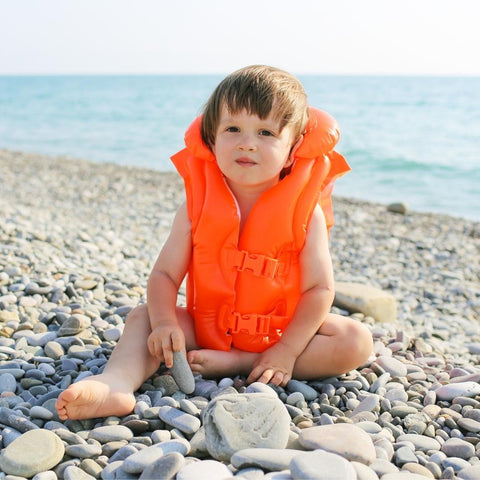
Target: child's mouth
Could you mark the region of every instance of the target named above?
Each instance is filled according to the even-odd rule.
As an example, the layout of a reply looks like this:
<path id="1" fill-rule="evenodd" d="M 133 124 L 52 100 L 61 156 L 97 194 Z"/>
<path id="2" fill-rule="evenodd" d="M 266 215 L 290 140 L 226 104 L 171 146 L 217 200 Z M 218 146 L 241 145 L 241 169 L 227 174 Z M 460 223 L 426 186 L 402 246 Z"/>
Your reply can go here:
<path id="1" fill-rule="evenodd" d="M 248 158 L 244 157 L 240 158 L 235 160 L 237 161 L 235 161 L 238 165 L 246 167 L 250 167 L 256 165 L 256 162 Z"/>

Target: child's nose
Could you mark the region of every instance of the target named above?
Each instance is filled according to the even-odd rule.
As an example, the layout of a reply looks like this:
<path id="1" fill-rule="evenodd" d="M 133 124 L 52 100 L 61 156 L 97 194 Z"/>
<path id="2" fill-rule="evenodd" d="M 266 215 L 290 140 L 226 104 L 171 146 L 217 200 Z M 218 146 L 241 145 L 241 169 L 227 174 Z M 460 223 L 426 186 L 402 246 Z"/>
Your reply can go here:
<path id="1" fill-rule="evenodd" d="M 242 151 L 252 151 L 256 150 L 256 144 L 254 139 L 251 135 L 245 134 L 240 138 L 238 145 L 238 149 Z"/>

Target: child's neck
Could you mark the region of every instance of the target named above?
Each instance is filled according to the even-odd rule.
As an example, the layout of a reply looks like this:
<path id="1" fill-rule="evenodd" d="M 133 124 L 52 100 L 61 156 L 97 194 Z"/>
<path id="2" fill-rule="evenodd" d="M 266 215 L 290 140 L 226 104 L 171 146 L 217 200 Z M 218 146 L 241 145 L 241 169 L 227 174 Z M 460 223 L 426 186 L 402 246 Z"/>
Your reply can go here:
<path id="1" fill-rule="evenodd" d="M 265 190 L 264 189 L 258 190 L 254 188 L 250 189 L 242 190 L 236 189 L 231 189 L 234 196 L 238 205 L 240 212 L 240 235 L 242 232 L 244 227 L 250 213 L 252 209 L 258 200 Z"/>

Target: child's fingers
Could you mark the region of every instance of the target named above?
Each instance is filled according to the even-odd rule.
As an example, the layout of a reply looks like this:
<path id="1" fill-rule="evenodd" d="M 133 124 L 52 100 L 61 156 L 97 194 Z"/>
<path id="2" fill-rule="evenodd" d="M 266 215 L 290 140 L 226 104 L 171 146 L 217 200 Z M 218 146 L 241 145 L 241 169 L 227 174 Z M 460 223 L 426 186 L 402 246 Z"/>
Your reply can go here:
<path id="1" fill-rule="evenodd" d="M 261 383 L 269 383 L 274 373 L 274 372 L 271 368 L 267 368 L 260 366 L 256 366 L 252 371 L 247 379 L 247 383 L 251 383 L 257 381 Z"/>
<path id="2" fill-rule="evenodd" d="M 166 337 L 168 338 L 163 338 L 162 341 L 162 348 L 164 360 L 165 364 L 167 368 L 171 368 L 173 365 L 173 355 L 172 342 L 170 336 Z"/>
<path id="3" fill-rule="evenodd" d="M 156 342 L 154 337 L 152 336 L 151 335 L 148 339 L 147 344 L 150 354 L 155 357 L 158 357 L 158 350 L 156 346 Z"/>
<path id="4" fill-rule="evenodd" d="M 185 350 L 184 345 L 184 341 L 182 337 L 182 334 L 178 331 L 173 331 L 171 335 L 171 341 L 172 347 L 174 352 L 177 352 L 181 350 Z"/>

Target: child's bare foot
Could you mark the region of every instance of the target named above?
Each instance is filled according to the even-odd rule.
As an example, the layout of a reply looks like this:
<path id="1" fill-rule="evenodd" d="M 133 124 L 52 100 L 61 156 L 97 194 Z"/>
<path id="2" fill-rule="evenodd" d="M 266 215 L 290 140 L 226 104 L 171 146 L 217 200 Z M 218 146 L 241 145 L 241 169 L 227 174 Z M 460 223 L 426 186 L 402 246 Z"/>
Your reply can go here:
<path id="1" fill-rule="evenodd" d="M 84 419 L 111 416 L 109 415 L 122 416 L 128 414 L 132 411 L 135 405 L 135 398 L 132 391 L 122 382 L 117 378 L 104 374 L 88 377 L 71 385 L 61 393 L 57 400 L 56 405 L 58 415 L 61 420 L 72 419 Z"/>
<path id="2" fill-rule="evenodd" d="M 258 354 L 234 349 L 228 351 L 224 351 L 205 349 L 199 350 L 191 350 L 187 357 L 193 373 L 199 373 L 205 378 L 215 378 L 238 375 L 248 375 L 250 372 Z"/>

